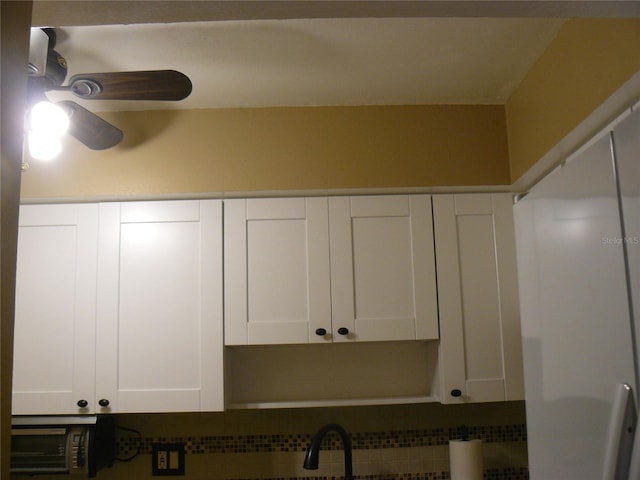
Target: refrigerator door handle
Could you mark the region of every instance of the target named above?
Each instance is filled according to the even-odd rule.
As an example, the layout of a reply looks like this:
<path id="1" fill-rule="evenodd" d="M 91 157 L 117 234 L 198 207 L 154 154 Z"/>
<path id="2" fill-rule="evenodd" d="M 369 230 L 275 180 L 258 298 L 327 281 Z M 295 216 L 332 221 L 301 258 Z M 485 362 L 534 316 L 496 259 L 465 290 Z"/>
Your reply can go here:
<path id="1" fill-rule="evenodd" d="M 625 480 L 630 479 L 629 474 L 637 416 L 632 388 L 627 384 L 619 384 L 616 388 L 607 435 L 607 440 L 605 450 L 603 480 Z"/>

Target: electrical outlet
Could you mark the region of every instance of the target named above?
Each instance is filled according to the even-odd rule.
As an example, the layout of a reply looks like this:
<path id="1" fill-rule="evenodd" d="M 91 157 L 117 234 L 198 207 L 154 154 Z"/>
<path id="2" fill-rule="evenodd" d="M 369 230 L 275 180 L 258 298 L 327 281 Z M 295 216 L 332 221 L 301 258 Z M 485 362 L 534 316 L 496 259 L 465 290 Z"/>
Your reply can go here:
<path id="1" fill-rule="evenodd" d="M 185 475 L 185 447 L 183 443 L 176 443 L 172 444 L 152 444 L 152 476 L 176 476 Z"/>

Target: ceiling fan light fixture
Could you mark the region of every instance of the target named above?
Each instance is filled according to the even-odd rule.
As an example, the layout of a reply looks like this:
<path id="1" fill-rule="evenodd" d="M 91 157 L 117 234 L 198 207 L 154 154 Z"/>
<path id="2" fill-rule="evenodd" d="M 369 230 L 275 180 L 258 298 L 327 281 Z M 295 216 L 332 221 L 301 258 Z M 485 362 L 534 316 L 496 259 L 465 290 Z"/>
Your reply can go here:
<path id="1" fill-rule="evenodd" d="M 49 102 L 37 103 L 47 98 L 45 94 L 50 91 L 70 93 L 84 100 L 118 100 L 179 101 L 190 95 L 192 88 L 191 80 L 183 73 L 173 70 L 142 70 L 75 74 L 63 87 L 68 71 L 66 59 L 54 49 L 57 38 L 56 30 L 52 28 L 33 28 L 31 32 L 30 57 L 28 84 L 28 105 L 35 105 L 29 108 L 25 116 L 25 128 L 28 137 L 24 143 L 28 146 L 34 158 L 51 158 L 53 154 L 44 153 L 45 145 L 49 145 L 53 152 L 61 150 L 58 146 L 60 139 L 66 132 L 92 150 L 104 150 L 118 145 L 124 138 L 121 130 L 75 102 L 59 100 L 55 105 Z"/>

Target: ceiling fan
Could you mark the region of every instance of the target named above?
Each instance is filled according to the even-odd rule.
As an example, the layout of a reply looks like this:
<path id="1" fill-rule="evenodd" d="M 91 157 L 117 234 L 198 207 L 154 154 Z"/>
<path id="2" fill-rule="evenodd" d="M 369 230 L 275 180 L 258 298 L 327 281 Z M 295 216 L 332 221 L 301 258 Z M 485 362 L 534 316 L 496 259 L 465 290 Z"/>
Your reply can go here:
<path id="1" fill-rule="evenodd" d="M 139 100 L 178 101 L 187 97 L 192 92 L 192 84 L 189 78 L 182 73 L 174 70 L 154 70 L 80 74 L 72 76 L 66 85 L 62 85 L 67 75 L 67 64 L 65 58 L 54 49 L 56 44 L 56 31 L 51 28 L 33 28 L 31 34 L 28 86 L 28 103 L 30 109 L 39 102 L 48 102 L 46 91 L 66 91 L 83 100 Z M 69 100 L 56 103 L 64 112 L 68 118 L 68 133 L 91 149 L 96 150 L 108 149 L 120 143 L 123 138 L 123 132 L 115 126 L 73 101 Z"/>

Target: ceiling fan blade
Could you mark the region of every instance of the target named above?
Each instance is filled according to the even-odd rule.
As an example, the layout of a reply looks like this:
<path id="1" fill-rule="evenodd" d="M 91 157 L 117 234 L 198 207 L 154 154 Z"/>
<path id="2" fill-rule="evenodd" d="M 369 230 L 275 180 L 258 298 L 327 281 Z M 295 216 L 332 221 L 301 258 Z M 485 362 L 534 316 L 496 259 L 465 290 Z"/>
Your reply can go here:
<path id="1" fill-rule="evenodd" d="M 79 74 L 72 77 L 69 82 L 69 87 L 74 94 L 83 99 L 118 100 L 160 100 L 177 101 L 185 98 L 192 92 L 192 84 L 189 78 L 182 73 L 174 70 L 157 70 L 155 71 L 141 71 Z"/>
<path id="2" fill-rule="evenodd" d="M 96 150 L 102 150 L 110 148 L 118 144 L 123 138 L 123 132 L 119 129 L 83 107 L 71 101 L 63 101 L 56 103 L 65 109 L 69 116 L 70 122 L 68 133 L 91 149 Z"/>

